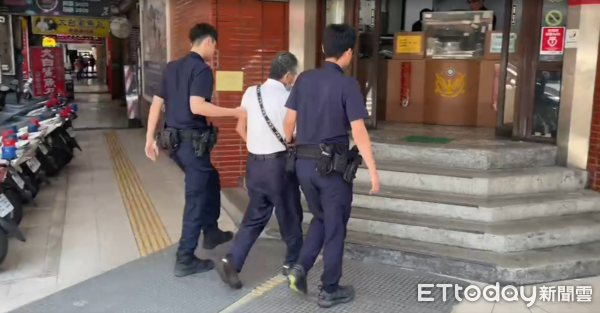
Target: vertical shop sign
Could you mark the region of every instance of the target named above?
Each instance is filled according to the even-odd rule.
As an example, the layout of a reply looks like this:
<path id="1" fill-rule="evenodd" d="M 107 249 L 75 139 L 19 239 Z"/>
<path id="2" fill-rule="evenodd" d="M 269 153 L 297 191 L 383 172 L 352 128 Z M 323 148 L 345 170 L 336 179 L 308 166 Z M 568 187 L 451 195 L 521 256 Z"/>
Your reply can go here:
<path id="1" fill-rule="evenodd" d="M 562 55 L 564 51 L 565 27 L 542 27 L 542 33 L 540 47 L 540 55 Z"/>
<path id="2" fill-rule="evenodd" d="M 33 87 L 34 95 L 37 97 L 46 96 L 54 93 L 58 90 L 65 90 L 65 85 L 64 62 L 61 48 L 30 47 L 30 51 L 32 63 Z"/>
<path id="3" fill-rule="evenodd" d="M 30 71 L 29 66 L 30 68 L 29 49 L 28 24 L 27 19 L 21 16 L 20 20 L 22 29 L 22 48 L 23 64 L 22 68 L 23 72 L 23 79 L 27 79 L 30 78 Z"/>
<path id="4" fill-rule="evenodd" d="M 409 105 L 410 99 L 411 77 L 411 62 L 403 62 L 401 65 L 401 80 L 400 78 L 401 103 L 402 107 L 406 107 Z"/>
<path id="5" fill-rule="evenodd" d="M 5 75 L 15 75 L 15 61 L 13 37 L 13 32 L 11 19 L 11 15 L 0 14 L 0 56 L 1 72 Z"/>

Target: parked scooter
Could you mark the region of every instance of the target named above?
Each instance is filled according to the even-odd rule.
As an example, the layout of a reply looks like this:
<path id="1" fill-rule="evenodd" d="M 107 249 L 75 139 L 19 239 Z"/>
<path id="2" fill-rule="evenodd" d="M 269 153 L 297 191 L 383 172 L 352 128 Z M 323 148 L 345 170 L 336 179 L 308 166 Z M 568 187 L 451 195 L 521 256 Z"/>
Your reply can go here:
<path id="1" fill-rule="evenodd" d="M 10 187 L 5 185 L 0 187 L 0 265 L 5 259 L 8 252 L 8 237 L 14 237 L 19 240 L 24 242 L 26 241 L 25 237 L 18 227 L 18 223 L 22 217 L 23 208 L 19 200 L 19 196 L 12 192 Z"/>
<path id="2" fill-rule="evenodd" d="M 33 80 L 32 78 L 28 78 L 25 82 L 23 87 L 23 91 L 22 95 L 23 99 L 24 99 L 28 100 L 33 98 Z"/>

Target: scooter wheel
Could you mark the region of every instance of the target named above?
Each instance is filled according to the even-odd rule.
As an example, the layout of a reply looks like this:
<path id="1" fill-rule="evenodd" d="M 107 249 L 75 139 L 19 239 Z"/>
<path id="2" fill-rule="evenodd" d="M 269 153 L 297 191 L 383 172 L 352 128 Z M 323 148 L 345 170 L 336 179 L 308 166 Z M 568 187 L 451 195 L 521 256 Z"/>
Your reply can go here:
<path id="1" fill-rule="evenodd" d="M 0 228 L 0 265 L 4 261 L 7 255 L 8 251 L 8 238 L 3 229 Z"/>
<path id="2" fill-rule="evenodd" d="M 24 208 L 22 202 L 22 198 L 20 194 L 16 190 L 12 189 L 4 189 L 2 192 L 7 198 L 14 207 L 13 211 L 9 215 L 10 219 L 17 225 L 20 225 L 24 214 Z"/>

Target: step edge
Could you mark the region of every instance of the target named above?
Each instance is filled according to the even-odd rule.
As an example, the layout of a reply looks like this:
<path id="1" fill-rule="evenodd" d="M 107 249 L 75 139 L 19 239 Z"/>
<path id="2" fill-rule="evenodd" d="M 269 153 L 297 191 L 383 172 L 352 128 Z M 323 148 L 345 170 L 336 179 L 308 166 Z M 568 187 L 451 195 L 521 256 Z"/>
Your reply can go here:
<path id="1" fill-rule="evenodd" d="M 582 189 L 581 192 L 577 191 L 559 190 L 552 192 L 545 192 L 533 194 L 518 194 L 506 196 L 492 196 L 488 197 L 463 194 L 455 194 L 415 189 L 399 188 L 382 186 L 387 189 L 396 189 L 397 193 L 392 193 L 390 190 L 385 193 L 370 193 L 370 185 L 363 183 L 354 183 L 353 194 L 363 196 L 408 201 L 440 204 L 465 207 L 491 209 L 498 209 L 528 205 L 524 202 L 520 203 L 518 198 L 526 198 L 528 195 L 542 198 L 545 194 L 555 196 L 558 194 L 568 196 L 567 198 L 558 198 L 547 200 L 540 199 L 540 203 L 546 203 L 550 204 L 563 202 L 580 201 L 600 200 L 600 194 L 595 193 L 590 190 Z M 441 198 L 445 196 L 458 199 L 441 200 L 430 197 L 428 194 Z M 514 203 L 508 204 L 501 203 L 509 201 L 515 201 Z M 579 193 L 571 195 L 573 193 Z"/>
<path id="2" fill-rule="evenodd" d="M 537 233 L 543 230 L 557 229 L 561 231 L 566 231 L 582 220 L 573 218 L 575 216 L 579 216 L 583 215 L 600 217 L 600 212 L 593 212 L 543 218 L 537 218 L 525 220 L 494 222 L 484 222 L 452 219 L 443 217 L 420 215 L 390 211 L 364 208 L 353 206 L 352 209 L 351 218 L 356 219 L 396 225 L 404 225 L 408 226 L 442 230 L 481 235 L 489 235 L 502 237 L 519 236 L 523 236 L 528 234 Z M 561 222 L 559 228 L 553 227 L 546 229 L 532 229 L 524 223 L 533 220 L 538 220 L 543 219 L 547 221 L 552 220 Z M 468 228 L 454 227 L 449 227 L 445 222 L 449 221 L 455 223 L 461 223 Z M 511 227 L 516 230 L 509 232 L 502 232 L 496 230 L 504 226 Z M 304 213 L 312 214 L 307 208 L 306 202 L 303 202 L 303 207 Z M 519 228 L 514 227 L 514 223 L 522 223 Z M 410 221 L 409 218 L 416 218 L 422 221 Z M 572 218 L 566 222 L 565 218 Z M 600 224 L 596 225 L 600 228 Z"/>

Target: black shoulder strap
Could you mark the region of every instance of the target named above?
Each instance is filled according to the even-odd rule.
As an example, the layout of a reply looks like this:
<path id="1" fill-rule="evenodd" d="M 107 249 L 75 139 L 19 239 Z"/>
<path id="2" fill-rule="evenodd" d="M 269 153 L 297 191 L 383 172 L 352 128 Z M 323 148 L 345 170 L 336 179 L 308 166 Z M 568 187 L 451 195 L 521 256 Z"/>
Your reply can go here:
<path id="1" fill-rule="evenodd" d="M 286 150 L 290 150 L 290 147 L 275 127 L 267 115 L 263 104 L 260 86 L 259 84 L 256 88 L 258 101 L 262 114 L 265 120 L 272 132 L 277 138 L 281 144 L 283 144 L 286 149 Z"/>

